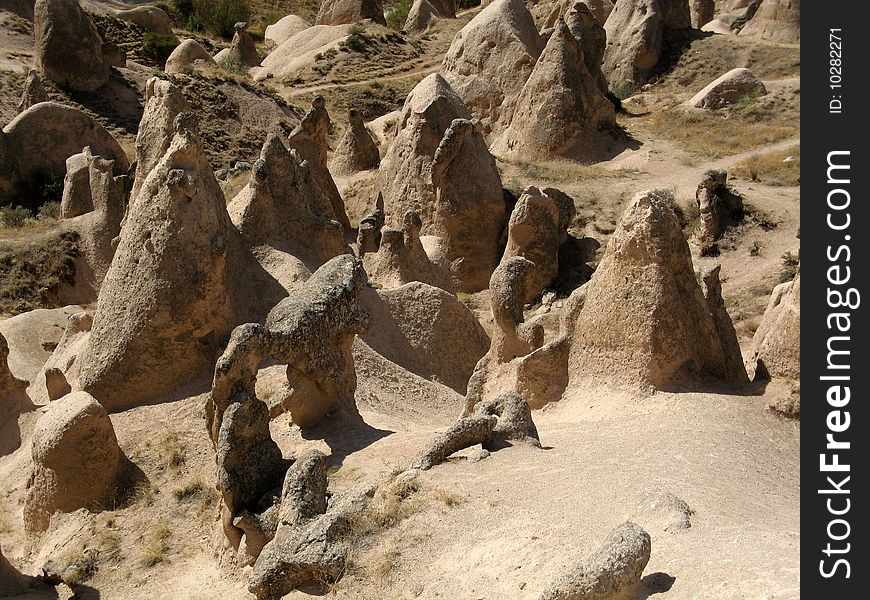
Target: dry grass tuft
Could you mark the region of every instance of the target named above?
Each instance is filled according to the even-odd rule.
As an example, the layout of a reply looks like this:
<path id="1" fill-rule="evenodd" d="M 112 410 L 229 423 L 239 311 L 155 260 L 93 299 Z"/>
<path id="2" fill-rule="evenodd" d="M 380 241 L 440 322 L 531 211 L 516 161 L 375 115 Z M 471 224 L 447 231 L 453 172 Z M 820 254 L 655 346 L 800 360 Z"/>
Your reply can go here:
<path id="1" fill-rule="evenodd" d="M 152 529 L 140 559 L 140 563 L 143 567 L 150 568 L 166 560 L 166 555 L 169 550 L 169 541 L 171 537 L 171 531 L 164 524 L 158 524 Z"/>
<path id="2" fill-rule="evenodd" d="M 784 149 L 756 154 L 734 165 L 732 169 L 732 174 L 749 180 L 775 186 L 796 186 L 800 184 L 800 145 L 795 145 Z"/>

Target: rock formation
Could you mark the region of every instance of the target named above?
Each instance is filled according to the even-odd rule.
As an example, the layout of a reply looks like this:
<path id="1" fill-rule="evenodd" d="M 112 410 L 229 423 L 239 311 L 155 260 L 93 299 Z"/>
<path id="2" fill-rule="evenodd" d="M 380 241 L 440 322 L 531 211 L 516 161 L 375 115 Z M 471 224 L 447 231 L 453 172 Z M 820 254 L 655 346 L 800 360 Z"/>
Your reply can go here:
<path id="1" fill-rule="evenodd" d="M 74 392 L 53 403 L 37 423 L 32 439 L 32 470 L 28 482 L 24 514 L 25 528 L 32 532 L 41 532 L 48 528 L 52 514 L 56 512 L 69 512 L 82 508 L 110 508 L 128 480 L 128 461 L 119 447 L 111 421 L 103 406 L 87 393 Z"/>
<path id="2" fill-rule="evenodd" d="M 62 180 L 66 172 L 66 161 L 70 156 L 80 153 L 84 146 L 89 146 L 94 154 L 114 161 L 114 175 L 123 175 L 129 170 L 129 162 L 122 148 L 109 132 L 87 114 L 75 108 L 54 102 L 42 102 L 27 109 L 10 122 L 0 135 L 0 202 L 6 202 L 18 195 L 26 195 L 29 189 L 41 181 L 53 179 Z"/>
<path id="3" fill-rule="evenodd" d="M 611 89 L 616 93 L 626 95 L 640 88 L 646 81 L 650 73 L 659 61 L 664 33 L 663 16 L 658 0 L 624 0 L 616 3 L 615 7 L 605 24 L 607 44 L 602 69 Z"/>
<path id="4" fill-rule="evenodd" d="M 671 205 L 673 201 L 664 191 L 649 191 L 637 194 L 627 208 L 592 279 L 586 286 L 584 303 L 575 322 L 569 360 L 570 385 L 578 385 L 582 382 L 599 381 L 603 376 L 612 384 L 659 388 L 711 378 L 728 380 L 733 357 L 728 356 L 694 272 L 688 244 Z"/>
<path id="5" fill-rule="evenodd" d="M 523 192 L 514 208 L 508 223 L 508 238 L 503 258 L 521 256 L 533 262 L 536 267 L 531 274 L 527 287 L 527 296 L 522 299 L 524 303 L 530 302 L 554 281 L 559 271 L 558 259 L 560 246 L 567 239 L 567 229 L 575 214 L 574 200 L 557 190 L 550 189 L 543 191 L 533 186 L 528 186 Z"/>
<path id="6" fill-rule="evenodd" d="M 594 17 L 597 23 L 602 27 L 612 11 L 615 3 L 611 0 L 559 0 L 553 7 L 548 15 L 543 22 L 542 29 L 553 28 L 560 17 L 568 22 L 568 14 L 572 8 L 579 4 L 583 4 Z"/>
<path id="7" fill-rule="evenodd" d="M 590 9 L 588 4 L 583 2 L 576 2 L 567 12 L 564 19 L 571 33 L 578 42 L 586 67 L 595 80 L 601 93 L 606 95 L 608 91 L 608 83 L 601 69 L 607 44 L 607 34 L 602 24 L 597 19 Z"/>
<path id="8" fill-rule="evenodd" d="M 70 392 L 73 386 L 78 387 L 79 366 L 76 359 L 87 343 L 93 323 L 93 315 L 88 312 L 78 312 L 71 315 L 68 320 L 62 336 L 57 345 L 37 376 L 31 390 L 34 402 L 41 405 L 56 400 Z"/>
<path id="9" fill-rule="evenodd" d="M 705 25 L 714 19 L 716 10 L 716 4 L 715 0 L 691 0 L 690 5 L 691 23 L 693 28 L 700 29 Z"/>
<path id="10" fill-rule="evenodd" d="M 21 100 L 17 107 L 19 114 L 32 106 L 41 102 L 48 102 L 49 98 L 43 87 L 38 72 L 34 69 L 30 69 L 26 78 Z"/>
<path id="11" fill-rule="evenodd" d="M 487 136 L 501 133 L 511 121 L 519 94 L 529 77 L 544 46 L 531 15 L 522 0 L 494 0 L 457 33 L 443 61 L 441 73 L 475 117 L 480 118 Z"/>
<path id="12" fill-rule="evenodd" d="M 365 19 L 369 19 L 381 25 L 386 25 L 383 8 L 381 0 L 323 0 L 314 25 L 334 25 L 351 24 Z"/>
<path id="13" fill-rule="evenodd" d="M 619 597 L 639 585 L 643 571 L 649 560 L 651 552 L 651 542 L 649 534 L 636 524 L 629 522 L 625 522 L 610 533 L 597 553 L 575 564 L 553 582 L 540 596 L 538 600 L 608 600 Z"/>
<path id="14" fill-rule="evenodd" d="M 404 26 L 404 31 L 423 31 L 429 27 L 432 23 L 439 19 L 451 18 L 456 18 L 456 14 L 453 0 L 414 0 L 408 13 L 408 17 Z"/>
<path id="15" fill-rule="evenodd" d="M 422 282 L 443 289 L 450 293 L 454 291 L 449 272 L 432 262 L 419 238 L 422 222 L 416 211 L 407 211 L 404 216 L 402 229 L 381 229 L 379 247 L 376 252 L 367 254 L 364 263 L 371 282 L 383 288 L 395 288 L 414 281 Z"/>
<path id="16" fill-rule="evenodd" d="M 777 285 L 774 289 L 760 325 L 753 338 L 746 362 L 747 371 L 753 380 L 764 380 L 772 378 L 780 378 L 798 380 L 800 376 L 800 271 L 793 280 Z"/>
<path id="17" fill-rule="evenodd" d="M 304 162 L 297 151 L 287 149 L 277 135 L 271 134 L 267 137 L 259 158 L 253 165 L 250 181 L 229 204 L 228 209 L 231 219 L 246 240 L 253 246 L 267 245 L 289 253 L 298 258 L 312 271 L 333 257 L 350 251 L 345 243 L 341 225 L 333 219 L 333 209 L 329 200 L 315 181 L 310 162 Z"/>
<path id="18" fill-rule="evenodd" d="M 703 247 L 710 247 L 724 232 L 726 228 L 735 224 L 743 219 L 743 205 L 742 198 L 737 194 L 731 191 L 727 184 L 727 172 L 722 169 L 714 169 L 706 172 L 696 191 L 696 200 L 699 209 L 701 225 L 696 234 L 699 241 Z"/>
<path id="19" fill-rule="evenodd" d="M 237 56 L 241 65 L 245 67 L 252 67 L 260 65 L 260 59 L 253 39 L 250 34 L 242 27 L 236 27 L 233 39 L 229 48 L 229 54 Z"/>
<path id="20" fill-rule="evenodd" d="M 25 594 L 32 585 L 34 578 L 21 573 L 7 560 L 0 547 L 0 592 L 9 597 Z"/>
<path id="21" fill-rule="evenodd" d="M 403 108 L 398 134 L 385 156 L 379 171 L 379 180 L 383 193 L 388 225 L 398 224 L 408 210 L 415 210 L 423 222 L 422 233 L 442 237 L 454 287 L 459 291 L 474 292 L 484 288 L 499 258 L 499 241 L 505 221 L 503 194 L 497 168 L 477 125 L 454 92 L 440 75 L 434 74 L 425 78 L 410 93 Z"/>
<path id="22" fill-rule="evenodd" d="M 266 27 L 264 35 L 266 42 L 278 46 L 294 35 L 311 27 L 311 24 L 300 17 L 292 14 L 284 17 L 275 23 Z"/>
<path id="23" fill-rule="evenodd" d="M 378 251 L 381 245 L 382 239 L 382 230 L 385 223 L 385 219 L 383 197 L 382 193 L 379 193 L 376 202 L 376 208 L 361 218 L 358 228 L 357 243 L 357 250 L 359 258 L 364 260 L 365 254 Z M 367 272 L 369 272 L 371 277 L 371 271 L 367 268 Z"/>
<path id="24" fill-rule="evenodd" d="M 26 393 L 28 382 L 15 377 L 10 370 L 8 364 L 9 347 L 5 337 L 0 333 L 0 428 L 9 420 L 17 418 L 20 413 L 30 408 L 31 403 Z"/>
<path id="25" fill-rule="evenodd" d="M 613 105 L 602 93 L 584 62 L 581 48 L 564 21 L 560 20 L 519 96 L 510 126 L 493 144 L 493 153 L 500 155 L 518 157 L 530 160 L 546 160 L 560 157 L 585 160 L 594 159 L 601 147 L 611 139 L 609 128 L 615 126 L 615 114 Z"/>
<path id="26" fill-rule="evenodd" d="M 34 9 L 35 65 L 38 71 L 56 83 L 77 91 L 91 92 L 107 83 L 109 79 L 109 69 L 102 59 L 102 39 L 90 18 L 79 5 L 78 0 L 37 0 Z"/>
<path id="27" fill-rule="evenodd" d="M 345 209 L 344 203 L 327 166 L 328 143 L 327 138 L 330 122 L 330 118 L 326 109 L 324 97 L 318 94 L 312 99 L 312 107 L 289 135 L 287 141 L 287 147 L 297 150 L 302 159 L 308 161 L 312 176 L 314 180 L 329 200 L 333 210 L 332 218 L 339 222 L 346 230 L 351 228 Z"/>
<path id="28" fill-rule="evenodd" d="M 172 35 L 172 21 L 165 11 L 156 6 L 137 6 L 127 9 L 114 11 L 112 14 L 115 18 L 135 24 L 147 31 L 165 35 Z"/>
<path id="29" fill-rule="evenodd" d="M 753 36 L 784 43 L 800 43 L 800 0 L 763 0 L 754 15 L 740 31 L 740 35 Z"/>
<path id="30" fill-rule="evenodd" d="M 186 39 L 181 42 L 172 52 L 166 60 L 164 71 L 168 74 L 174 74 L 182 72 L 185 69 L 198 63 L 213 66 L 217 65 L 213 57 L 198 43 L 192 39 Z"/>
<path id="31" fill-rule="evenodd" d="M 380 156 L 378 148 L 371 134 L 367 129 L 363 121 L 362 114 L 355 109 L 350 109 L 349 114 L 349 125 L 334 152 L 331 164 L 331 172 L 337 175 L 348 175 L 375 168 L 380 164 Z"/>
<path id="32" fill-rule="evenodd" d="M 715 328 L 723 350 L 725 361 L 725 377 L 729 382 L 744 383 L 748 381 L 736 332 L 732 321 L 726 309 L 722 294 L 720 276 L 721 265 L 717 265 L 701 272 L 700 282 L 707 307 L 712 317 Z"/>
<path id="33" fill-rule="evenodd" d="M 763 83 L 747 68 L 735 68 L 721 76 L 706 86 L 688 101 L 693 106 L 697 108 L 717 109 L 727 105 L 736 103 L 742 98 L 750 94 L 765 95 L 767 91 Z"/>

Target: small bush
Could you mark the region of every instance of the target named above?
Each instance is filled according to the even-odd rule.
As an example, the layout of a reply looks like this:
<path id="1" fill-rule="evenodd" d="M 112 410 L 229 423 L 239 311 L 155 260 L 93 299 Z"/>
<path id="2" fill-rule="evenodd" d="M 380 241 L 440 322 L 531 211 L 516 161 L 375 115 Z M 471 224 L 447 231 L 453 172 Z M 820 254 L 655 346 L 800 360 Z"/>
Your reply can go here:
<path id="1" fill-rule="evenodd" d="M 166 35 L 153 32 L 149 32 L 144 37 L 142 45 L 142 50 L 143 54 L 163 66 L 172 52 L 180 43 L 177 37 L 173 35 Z"/>
<path id="2" fill-rule="evenodd" d="M 398 6 L 385 15 L 388 27 L 397 31 L 402 30 L 407 20 L 412 4 L 412 0 L 402 0 Z"/>
<path id="3" fill-rule="evenodd" d="M 749 251 L 749 255 L 754 257 L 759 256 L 761 252 L 762 246 L 761 242 L 755 239 L 750 246 Z"/>
<path id="4" fill-rule="evenodd" d="M 155 527 L 150 534 L 149 539 L 143 551 L 141 562 L 142 566 L 149 568 L 154 566 L 162 562 L 166 559 L 166 554 L 169 549 L 168 541 L 171 536 L 171 531 L 164 525 L 160 524 Z"/>
<path id="5" fill-rule="evenodd" d="M 780 283 L 793 280 L 795 278 L 800 262 L 799 256 L 791 252 L 786 252 L 781 257 L 782 261 L 782 265 L 780 273 Z"/>
<path id="6" fill-rule="evenodd" d="M 247 68 L 242 63 L 240 57 L 237 53 L 230 53 L 218 61 L 218 65 L 225 70 L 242 75 L 247 76 L 249 75 Z"/>
<path id="7" fill-rule="evenodd" d="M 60 218 L 60 202 L 54 201 L 49 201 L 40 206 L 38 214 L 38 218 L 44 220 L 53 219 L 55 220 Z"/>
<path id="8" fill-rule="evenodd" d="M 19 205 L 14 207 L 11 205 L 0 208 L 0 222 L 3 226 L 13 228 L 22 227 L 28 219 L 33 216 L 30 210 Z"/>
<path id="9" fill-rule="evenodd" d="M 360 24 L 355 24 L 349 29 L 347 38 L 338 45 L 343 49 L 354 52 L 360 53 L 364 53 L 368 46 L 370 41 L 366 35 L 364 26 Z"/>
<path id="10" fill-rule="evenodd" d="M 234 34 L 234 25 L 238 22 L 248 22 L 250 11 L 246 0 L 193 0 L 192 18 L 204 29 L 214 34 L 229 38 Z"/>

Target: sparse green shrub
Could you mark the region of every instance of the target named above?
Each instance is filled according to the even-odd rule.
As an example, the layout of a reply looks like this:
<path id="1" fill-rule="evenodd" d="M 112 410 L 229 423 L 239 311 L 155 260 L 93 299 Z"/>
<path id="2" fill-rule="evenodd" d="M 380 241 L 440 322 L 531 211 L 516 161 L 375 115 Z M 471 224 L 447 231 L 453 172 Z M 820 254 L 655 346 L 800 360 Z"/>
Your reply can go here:
<path id="1" fill-rule="evenodd" d="M 354 24 L 348 31 L 348 35 L 343 41 L 339 43 L 339 47 L 348 51 L 360 53 L 364 53 L 368 46 L 370 41 L 366 35 L 364 26 L 360 24 Z"/>
<path id="2" fill-rule="evenodd" d="M 407 20 L 412 4 L 412 0 L 402 0 L 393 10 L 388 12 L 385 16 L 388 27 L 397 31 L 402 30 Z"/>
<path id="3" fill-rule="evenodd" d="M 204 29 L 214 34 L 228 38 L 233 35 L 235 22 L 245 22 L 249 19 L 250 11 L 246 0 L 192 0 L 192 18 Z"/>
<path id="4" fill-rule="evenodd" d="M 180 43 L 177 37 L 173 35 L 166 35 L 153 32 L 149 32 L 144 37 L 142 44 L 142 50 L 144 54 L 162 66 L 172 52 Z"/>
<path id="5" fill-rule="evenodd" d="M 26 220 L 33 216 L 30 210 L 19 205 L 14 207 L 11 205 L 0 208 L 0 222 L 3 226 L 12 228 L 21 227 L 25 224 Z"/>
<path id="6" fill-rule="evenodd" d="M 780 273 L 780 282 L 790 281 L 794 279 L 798 269 L 800 261 L 799 256 L 789 251 L 785 253 L 781 256 L 782 261 L 782 265 Z"/>
<path id="7" fill-rule="evenodd" d="M 245 76 L 249 75 L 247 68 L 242 63 L 240 57 L 237 53 L 229 53 L 218 61 L 218 65 L 225 70 Z"/>
<path id="8" fill-rule="evenodd" d="M 60 218 L 60 202 L 56 201 L 50 201 L 42 204 L 39 209 L 38 215 L 39 219 L 56 219 Z"/>
<path id="9" fill-rule="evenodd" d="M 762 95 L 758 92 L 753 92 L 740 98 L 735 105 L 736 110 L 743 110 L 753 105 Z"/>

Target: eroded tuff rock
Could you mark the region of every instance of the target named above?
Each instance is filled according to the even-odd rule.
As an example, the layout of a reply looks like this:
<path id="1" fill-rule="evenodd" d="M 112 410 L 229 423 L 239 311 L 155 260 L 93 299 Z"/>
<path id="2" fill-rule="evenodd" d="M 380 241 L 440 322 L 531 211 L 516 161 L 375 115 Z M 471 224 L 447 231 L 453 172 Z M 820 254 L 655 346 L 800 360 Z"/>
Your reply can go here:
<path id="1" fill-rule="evenodd" d="M 363 122 L 362 114 L 357 109 L 350 109 L 349 114 L 349 126 L 336 148 L 330 165 L 332 173 L 336 175 L 350 175 L 358 172 L 376 168 L 380 162 L 380 154 L 376 143 Z"/>
<path id="2" fill-rule="evenodd" d="M 700 281 L 706 304 L 712 318 L 719 339 L 722 346 L 725 360 L 725 376 L 728 381 L 739 383 L 743 383 L 748 381 L 746 370 L 744 366 L 738 338 L 732 321 L 726 309 L 722 294 L 720 276 L 721 265 L 716 265 L 711 268 L 701 272 Z"/>
<path id="3" fill-rule="evenodd" d="M 311 24 L 297 15 L 292 14 L 284 17 L 275 23 L 265 28 L 265 38 L 266 42 L 278 46 L 294 35 L 311 27 Z"/>
<path id="4" fill-rule="evenodd" d="M 30 69 L 25 80 L 24 88 L 21 99 L 17 107 L 19 114 L 32 106 L 41 102 L 48 102 L 49 98 L 43 87 L 38 71 L 34 69 Z"/>
<path id="5" fill-rule="evenodd" d="M 512 212 L 508 224 L 508 238 L 503 258 L 514 256 L 521 256 L 533 262 L 536 267 L 530 276 L 524 302 L 530 302 L 542 291 L 551 284 L 558 274 L 559 268 L 558 256 L 560 247 L 567 237 L 567 230 L 576 212 L 573 199 L 555 189 L 542 190 L 530 185 L 524 190 Z"/>
<path id="6" fill-rule="evenodd" d="M 532 17 L 522 0 L 496 0 L 487 6 L 456 34 L 443 60 L 441 73 L 472 114 L 481 120 L 485 134 L 489 136 L 501 133 L 511 122 L 518 97 L 544 47 Z"/>
<path id="7" fill-rule="evenodd" d="M 382 193 L 379 193 L 376 202 L 376 207 L 361 219 L 358 227 L 357 244 L 357 250 L 359 258 L 364 260 L 365 254 L 378 251 L 380 247 L 382 239 L 382 230 L 385 223 L 385 218 L 383 197 Z"/>
<path id="8" fill-rule="evenodd" d="M 56 512 L 69 512 L 82 508 L 110 508 L 127 482 L 128 461 L 119 447 L 110 418 L 101 404 L 86 392 L 74 392 L 52 403 L 47 411 L 38 421 L 32 439 L 32 470 L 28 481 L 24 514 L 25 528 L 32 532 L 40 532 L 48 528 L 52 514 Z"/>
<path id="9" fill-rule="evenodd" d="M 259 65 L 261 60 L 259 56 L 252 36 L 243 27 L 237 27 L 229 49 L 229 54 L 237 56 L 241 65 L 245 67 L 253 67 Z"/>
<path id="10" fill-rule="evenodd" d="M 516 108 L 509 127 L 493 144 L 493 152 L 498 155 L 518 157 L 530 160 L 546 160 L 561 157 L 582 160 L 594 159 L 600 150 L 612 137 L 610 130 L 615 124 L 614 106 L 602 93 L 597 83 L 585 64 L 580 46 L 564 21 L 560 19 L 517 100 Z"/>
<path id="11" fill-rule="evenodd" d="M 0 333 L 0 426 L 4 425 L 8 420 L 17 418 L 19 414 L 32 406 L 26 392 L 28 382 L 15 377 L 10 370 L 8 364 L 9 347 L 5 337 Z"/>
<path id="12" fill-rule="evenodd" d="M 641 575 L 649 560 L 651 551 L 651 542 L 649 534 L 636 524 L 627 521 L 615 529 L 609 534 L 600 550 L 594 555 L 575 564 L 553 582 L 540 596 L 538 600 L 614 600 L 640 583 Z"/>
<path id="13" fill-rule="evenodd" d="M 607 44 L 602 69 L 611 90 L 618 94 L 627 94 L 637 89 L 645 83 L 651 71 L 659 61 L 664 33 L 663 16 L 658 0 L 622 0 L 616 4 L 605 25 Z"/>
<path id="14" fill-rule="evenodd" d="M 800 43 L 800 0 L 763 0 L 754 15 L 740 31 L 740 35 L 749 36 L 755 36 L 774 41 L 788 43 Z"/>
<path id="15" fill-rule="evenodd" d="M 659 388 L 712 378 L 728 381 L 732 357 L 728 357 L 693 270 L 690 249 L 672 207 L 673 199 L 664 191 L 648 191 L 637 194 L 627 208 L 594 275 L 586 287 L 583 305 L 575 322 L 570 350 L 569 369 L 571 385 L 604 377 L 612 384 Z"/>
<path id="16" fill-rule="evenodd" d="M 324 97 L 318 94 L 312 99 L 312 106 L 300 122 L 289 135 L 287 139 L 287 147 L 297 150 L 302 159 L 308 161 L 311 172 L 314 180 L 328 199 L 332 207 L 333 213 L 332 218 L 339 222 L 346 230 L 351 228 L 346 212 L 343 200 L 328 169 L 327 163 L 328 145 L 327 137 L 330 125 L 330 118 L 326 109 Z"/>
<path id="17" fill-rule="evenodd" d="M 365 19 L 369 19 L 381 25 L 386 25 L 383 8 L 381 0 L 323 0 L 314 25 L 334 25 L 351 24 Z"/>
<path id="18" fill-rule="evenodd" d="M 172 21 L 165 11 L 156 6 L 138 6 L 127 9 L 114 11 L 112 14 L 115 18 L 125 21 L 133 23 L 148 31 L 165 35 L 172 35 Z"/>
<path id="19" fill-rule="evenodd" d="M 693 28 L 700 29 L 705 25 L 714 19 L 716 10 L 716 0 L 690 0 L 690 6 L 691 24 Z"/>
<path id="20" fill-rule="evenodd" d="M 794 380 L 798 380 L 800 376 L 800 273 L 799 270 L 793 281 L 783 283 L 775 286 L 759 327 L 754 335 L 746 363 L 747 370 L 752 380 L 765 380 L 773 377 Z"/>
<path id="21" fill-rule="evenodd" d="M 737 102 L 742 98 L 750 94 L 765 95 L 767 91 L 763 83 L 748 68 L 735 68 L 719 77 L 699 91 L 688 103 L 697 108 L 717 109 Z"/>
<path id="22" fill-rule="evenodd" d="M 341 225 L 333 219 L 334 212 L 329 200 L 317 183 L 309 161 L 304 161 L 296 150 L 288 150 L 276 134 L 269 134 L 259 157 L 252 167 L 250 181 L 228 205 L 229 216 L 244 238 L 253 246 L 267 245 L 289 253 L 299 258 L 312 272 L 332 257 L 351 251 L 345 243 Z"/>
<path id="23" fill-rule="evenodd" d="M 398 133 L 382 162 L 379 173 L 388 224 L 398 225 L 408 210 L 415 210 L 423 221 L 422 233 L 442 238 L 454 287 L 459 291 L 474 292 L 483 289 L 499 258 L 499 241 L 505 220 L 502 187 L 495 161 L 487 148 L 477 122 L 471 120 L 468 111 L 444 79 L 437 73 L 422 80 L 410 93 L 403 108 Z"/>
<path id="24" fill-rule="evenodd" d="M 63 334 L 56 347 L 37 376 L 34 384 L 31 388 L 34 402 L 38 404 L 44 404 L 56 400 L 70 392 L 73 385 L 78 386 L 79 363 L 75 360 L 84 348 L 90 333 L 93 323 L 93 315 L 88 312 L 79 312 L 71 315 L 68 320 Z"/>
<path id="25" fill-rule="evenodd" d="M 723 169 L 713 169 L 706 172 L 696 191 L 696 200 L 699 209 L 701 225 L 696 234 L 699 242 L 704 246 L 709 246 L 719 239 L 726 229 L 741 221 L 744 215 L 742 198 L 737 194 L 731 191 L 727 184 L 727 172 Z"/>
<path id="26" fill-rule="evenodd" d="M 211 66 L 216 66 L 217 64 L 212 56 L 198 43 L 192 39 L 186 39 L 181 42 L 172 52 L 167 59 L 165 65 L 164 69 L 167 74 L 174 74 L 182 72 L 186 68 L 193 66 L 198 63 Z"/>
<path id="27" fill-rule="evenodd" d="M 404 31 L 422 31 L 426 29 L 433 23 L 439 19 L 456 18 L 456 14 L 453 0 L 414 0 L 408 13 L 408 17 L 404 26 Z"/>
<path id="28" fill-rule="evenodd" d="M 102 54 L 102 39 L 90 18 L 80 6 L 78 0 L 37 0 L 34 9 L 35 64 L 38 71 L 56 83 L 77 91 L 92 92 L 107 83 L 109 78 L 109 68 L 104 62 Z"/>
<path id="29" fill-rule="evenodd" d="M 602 65 L 606 48 L 607 35 L 602 22 L 598 20 L 588 4 L 583 2 L 575 2 L 566 13 L 564 19 L 571 33 L 578 42 L 586 67 L 595 80 L 601 93 L 606 96 L 608 90 L 608 83 L 602 71 Z"/>
<path id="30" fill-rule="evenodd" d="M 658 531 L 676 533 L 691 528 L 691 518 L 694 512 L 683 499 L 669 492 L 659 492 L 651 494 L 641 502 L 631 519 L 646 528 L 654 532 Z"/>
<path id="31" fill-rule="evenodd" d="M 599 25 L 603 26 L 614 7 L 614 2 L 610 0 L 570 0 L 559 0 L 553 7 L 543 22 L 542 29 L 546 29 L 554 27 L 559 18 L 563 18 L 567 23 L 570 10 L 578 4 L 583 4 L 595 18 Z"/>
<path id="32" fill-rule="evenodd" d="M 33 587 L 34 578 L 23 574 L 14 567 L 3 554 L 1 547 L 0 549 L 0 592 L 6 594 L 10 597 L 26 593 L 29 588 Z"/>

